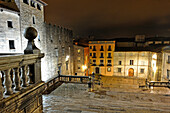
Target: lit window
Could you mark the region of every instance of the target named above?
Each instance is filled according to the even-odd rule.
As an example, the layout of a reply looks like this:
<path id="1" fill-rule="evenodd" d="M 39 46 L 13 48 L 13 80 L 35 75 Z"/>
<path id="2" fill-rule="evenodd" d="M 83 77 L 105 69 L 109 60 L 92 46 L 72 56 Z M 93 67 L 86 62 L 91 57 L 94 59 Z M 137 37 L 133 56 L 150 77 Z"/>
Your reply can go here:
<path id="1" fill-rule="evenodd" d="M 14 40 L 9 40 L 9 48 L 11 49 L 15 49 Z"/>
<path id="2" fill-rule="evenodd" d="M 110 67 L 106 69 L 108 70 L 106 71 L 111 72 L 111 68 Z"/>
<path id="3" fill-rule="evenodd" d="M 78 53 L 80 53 L 80 49 L 78 49 Z"/>
<path id="4" fill-rule="evenodd" d="M 140 73 L 144 73 L 144 69 L 140 69 Z"/>
<path id="5" fill-rule="evenodd" d="M 104 60 L 100 60 L 100 66 L 104 66 Z"/>
<path id="6" fill-rule="evenodd" d="M 133 65 L 134 64 L 134 60 L 130 60 L 130 65 Z"/>
<path id="7" fill-rule="evenodd" d="M 121 73 L 121 68 L 118 68 L 118 72 Z"/>
<path id="8" fill-rule="evenodd" d="M 9 28 L 13 28 L 12 21 L 7 21 L 7 24 Z"/>

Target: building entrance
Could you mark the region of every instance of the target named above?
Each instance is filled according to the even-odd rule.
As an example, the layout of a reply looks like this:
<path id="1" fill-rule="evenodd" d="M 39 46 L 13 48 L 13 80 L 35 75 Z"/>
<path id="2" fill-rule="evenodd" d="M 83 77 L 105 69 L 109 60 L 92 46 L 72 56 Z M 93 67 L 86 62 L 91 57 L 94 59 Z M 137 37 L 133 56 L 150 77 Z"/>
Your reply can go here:
<path id="1" fill-rule="evenodd" d="M 134 69 L 132 68 L 130 68 L 128 73 L 128 77 L 129 76 L 133 77 L 134 75 Z"/>
<path id="2" fill-rule="evenodd" d="M 99 74 L 99 67 L 96 67 L 96 74 Z"/>

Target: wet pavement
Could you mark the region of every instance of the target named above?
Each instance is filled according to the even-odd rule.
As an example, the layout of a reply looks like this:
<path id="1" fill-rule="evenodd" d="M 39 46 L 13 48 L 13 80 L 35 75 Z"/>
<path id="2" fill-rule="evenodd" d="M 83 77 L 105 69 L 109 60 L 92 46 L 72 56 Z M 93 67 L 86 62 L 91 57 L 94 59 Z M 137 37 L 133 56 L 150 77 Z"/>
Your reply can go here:
<path id="1" fill-rule="evenodd" d="M 159 90 L 150 90 L 142 91 L 141 89 L 117 88 L 106 88 L 96 87 L 97 90 L 93 92 L 88 92 L 88 88 L 87 85 L 79 84 L 63 84 L 51 93 L 51 94 L 47 95 L 43 95 L 43 105 L 44 113 L 170 113 L 170 93 L 169 89 Z"/>

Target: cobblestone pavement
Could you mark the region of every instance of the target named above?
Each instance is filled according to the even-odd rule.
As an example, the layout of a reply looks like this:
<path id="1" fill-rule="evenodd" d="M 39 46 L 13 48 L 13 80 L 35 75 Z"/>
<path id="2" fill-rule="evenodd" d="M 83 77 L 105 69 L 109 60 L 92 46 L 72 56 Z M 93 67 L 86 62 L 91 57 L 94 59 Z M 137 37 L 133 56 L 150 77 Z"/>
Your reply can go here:
<path id="1" fill-rule="evenodd" d="M 126 89 L 126 90 L 118 88 L 103 88 L 98 90 L 94 92 L 88 92 L 88 90 L 87 85 L 73 84 L 64 84 L 48 95 L 44 95 L 43 98 L 44 113 L 125 113 L 170 113 L 170 94 L 169 89 L 166 89 L 166 91 L 162 93 L 159 92 L 159 94 L 149 91 L 141 91 L 141 89 L 133 89 L 135 90 L 130 89 Z"/>

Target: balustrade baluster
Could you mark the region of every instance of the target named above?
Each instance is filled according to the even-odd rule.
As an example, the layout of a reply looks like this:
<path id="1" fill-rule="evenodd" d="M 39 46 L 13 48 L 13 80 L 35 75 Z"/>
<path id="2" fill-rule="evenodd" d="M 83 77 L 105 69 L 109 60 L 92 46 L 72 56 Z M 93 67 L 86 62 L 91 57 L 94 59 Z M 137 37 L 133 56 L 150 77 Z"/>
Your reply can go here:
<path id="1" fill-rule="evenodd" d="M 26 65 L 22 67 L 22 86 L 25 87 L 29 86 L 28 83 L 27 68 L 28 70 L 27 65 Z"/>
<path id="2" fill-rule="evenodd" d="M 22 88 L 21 89 L 21 84 L 20 71 L 20 67 L 16 68 L 14 68 L 15 74 L 15 79 L 14 77 L 15 85 L 15 89 L 16 91 L 20 91 Z"/>
<path id="3" fill-rule="evenodd" d="M 28 74 L 27 72 L 29 79 L 29 84 L 33 84 L 34 83 L 33 80 L 33 73 L 30 66 L 28 66 Z"/>
<path id="4" fill-rule="evenodd" d="M 13 94 L 12 85 L 12 81 L 10 75 L 11 69 L 7 69 L 9 70 L 5 70 L 5 82 L 4 80 L 5 93 L 6 95 L 10 95 Z"/>
<path id="5" fill-rule="evenodd" d="M 10 74 L 11 79 L 12 83 L 12 88 L 16 87 L 15 86 L 14 81 L 14 69 L 11 69 Z"/>

